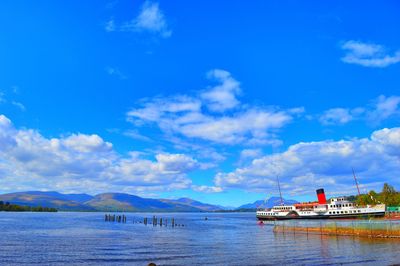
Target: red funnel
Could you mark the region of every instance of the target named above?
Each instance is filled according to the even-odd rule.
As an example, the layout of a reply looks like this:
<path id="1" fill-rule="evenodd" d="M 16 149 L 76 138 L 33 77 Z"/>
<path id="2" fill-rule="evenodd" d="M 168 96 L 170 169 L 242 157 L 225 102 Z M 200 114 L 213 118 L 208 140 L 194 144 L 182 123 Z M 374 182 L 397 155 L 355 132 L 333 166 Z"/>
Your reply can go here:
<path id="1" fill-rule="evenodd" d="M 325 204 L 327 203 L 326 198 L 324 191 L 324 190 L 322 187 L 321 189 L 317 189 L 316 191 L 318 199 L 318 203 L 321 204 Z"/>

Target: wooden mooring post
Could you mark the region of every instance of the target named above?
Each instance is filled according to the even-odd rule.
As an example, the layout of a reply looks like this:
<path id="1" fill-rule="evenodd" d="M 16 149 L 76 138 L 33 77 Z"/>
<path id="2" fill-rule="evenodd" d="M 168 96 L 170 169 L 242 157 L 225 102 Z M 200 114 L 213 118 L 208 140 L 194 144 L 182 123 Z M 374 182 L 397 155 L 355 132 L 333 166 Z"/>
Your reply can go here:
<path id="1" fill-rule="evenodd" d="M 186 225 L 182 224 L 178 224 L 175 218 L 170 218 L 170 222 L 168 218 L 165 218 L 153 216 L 151 222 L 153 226 L 168 227 L 168 226 L 175 227 L 183 227 Z M 127 223 L 127 216 L 123 214 L 122 215 L 118 215 L 114 214 L 113 215 L 109 214 L 104 214 L 104 221 L 108 222 Z M 149 223 L 149 218 L 145 217 L 143 219 L 143 224 L 147 226 L 150 222 Z M 131 219 L 133 224 L 138 223 L 142 223 L 142 221 L 135 221 L 135 219 Z"/>

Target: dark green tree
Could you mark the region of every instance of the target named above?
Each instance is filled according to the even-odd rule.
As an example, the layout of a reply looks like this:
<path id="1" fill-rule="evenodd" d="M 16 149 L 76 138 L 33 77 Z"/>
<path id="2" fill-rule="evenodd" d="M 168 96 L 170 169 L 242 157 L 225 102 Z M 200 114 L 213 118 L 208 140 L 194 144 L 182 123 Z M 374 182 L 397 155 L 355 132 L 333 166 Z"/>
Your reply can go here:
<path id="1" fill-rule="evenodd" d="M 398 203 L 398 196 L 393 186 L 389 185 L 388 183 L 384 183 L 383 190 L 382 188 L 381 198 L 383 202 L 384 203 L 388 206 L 396 206 Z"/>

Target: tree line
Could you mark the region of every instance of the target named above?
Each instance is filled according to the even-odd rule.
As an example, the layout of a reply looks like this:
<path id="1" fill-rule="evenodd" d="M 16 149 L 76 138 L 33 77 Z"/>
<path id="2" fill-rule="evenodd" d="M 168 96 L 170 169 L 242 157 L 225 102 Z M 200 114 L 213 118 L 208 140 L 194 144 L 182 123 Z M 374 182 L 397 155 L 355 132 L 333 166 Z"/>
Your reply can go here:
<path id="1" fill-rule="evenodd" d="M 38 206 L 23 206 L 9 203 L 9 202 L 0 201 L 0 211 L 8 211 L 21 212 L 25 211 L 38 212 L 57 212 L 57 209 L 53 208 Z"/>
<path id="2" fill-rule="evenodd" d="M 371 204 L 385 204 L 387 207 L 400 206 L 400 193 L 395 190 L 395 188 L 387 183 L 384 183 L 383 187 L 381 192 L 378 193 L 373 190 L 370 191 L 366 194 L 362 194 L 358 196 L 352 196 L 348 197 L 348 200 L 355 202 L 360 205 Z"/>

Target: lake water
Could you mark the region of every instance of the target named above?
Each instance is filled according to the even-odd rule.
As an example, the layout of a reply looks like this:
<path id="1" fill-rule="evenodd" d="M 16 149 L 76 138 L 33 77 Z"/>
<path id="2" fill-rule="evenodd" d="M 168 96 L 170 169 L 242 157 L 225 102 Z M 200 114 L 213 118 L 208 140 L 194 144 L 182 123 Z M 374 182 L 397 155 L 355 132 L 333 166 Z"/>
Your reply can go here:
<path id="1" fill-rule="evenodd" d="M 162 217 L 175 217 L 178 223 L 186 226 L 173 228 L 139 224 L 132 221 L 142 221 L 145 216 L 150 218 L 154 214 L 126 214 L 128 220 L 126 224 L 105 222 L 103 213 L 12 213 L 0 212 L 0 265 L 146 265 L 150 262 L 154 262 L 158 265 L 335 265 L 339 264 L 354 265 L 390 265 L 400 263 L 400 240 L 389 239 L 373 240 L 366 238 L 340 237 L 273 233 L 271 225 L 257 226 L 254 213 L 233 213 L 215 214 L 196 213 L 158 214 Z"/>

